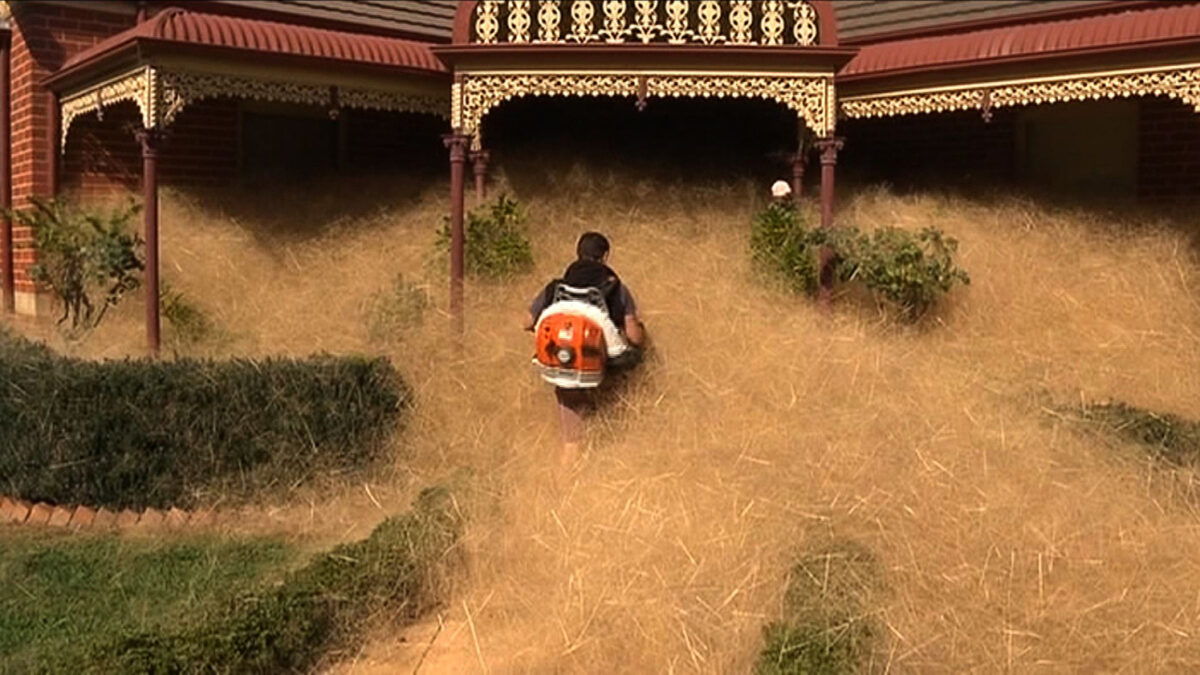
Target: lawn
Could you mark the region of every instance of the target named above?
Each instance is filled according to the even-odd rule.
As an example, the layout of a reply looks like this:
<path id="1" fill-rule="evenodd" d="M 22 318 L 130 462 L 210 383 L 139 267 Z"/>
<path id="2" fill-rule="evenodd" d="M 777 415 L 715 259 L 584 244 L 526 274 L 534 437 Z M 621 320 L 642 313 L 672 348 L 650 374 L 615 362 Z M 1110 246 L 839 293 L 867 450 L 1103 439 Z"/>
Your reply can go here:
<path id="1" fill-rule="evenodd" d="M 40 671 L 57 672 L 79 671 L 91 647 L 126 631 L 140 631 L 169 626 L 227 602 L 232 597 L 270 579 L 281 576 L 300 557 L 296 548 L 279 537 L 234 539 L 211 536 L 184 536 L 147 539 L 104 535 L 77 535 L 0 527 L 0 588 L 6 589 L 0 596 L 0 673 Z"/>

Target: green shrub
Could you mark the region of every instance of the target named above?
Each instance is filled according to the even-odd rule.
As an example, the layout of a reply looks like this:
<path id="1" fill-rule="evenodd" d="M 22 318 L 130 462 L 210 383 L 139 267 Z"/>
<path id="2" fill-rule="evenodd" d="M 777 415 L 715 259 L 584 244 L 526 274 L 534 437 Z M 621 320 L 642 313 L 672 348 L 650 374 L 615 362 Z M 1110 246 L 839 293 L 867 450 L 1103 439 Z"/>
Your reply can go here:
<path id="1" fill-rule="evenodd" d="M 367 310 L 367 324 L 369 340 L 376 342 L 388 343 L 397 340 L 405 330 L 417 327 L 422 323 L 425 311 L 430 304 L 428 296 L 424 289 L 405 280 L 402 274 L 397 275 L 388 289 L 376 293 L 370 298 Z"/>
<path id="2" fill-rule="evenodd" d="M 895 228 L 883 228 L 864 234 L 851 227 L 811 228 L 804 216 L 789 203 L 773 203 L 754 217 L 751 226 L 750 246 L 753 259 L 759 266 L 778 274 L 797 292 L 815 294 L 819 288 L 819 253 L 824 246 L 830 249 L 833 280 L 843 283 L 852 282 L 860 283 L 877 297 L 891 304 L 909 321 L 919 318 L 958 282 L 969 285 L 969 275 L 952 262 L 958 243 L 934 228 L 926 228 L 917 233 Z"/>
<path id="3" fill-rule="evenodd" d="M 818 230 L 808 227 L 803 215 L 789 203 L 774 202 L 754 217 L 751 227 L 751 251 L 755 262 L 767 269 L 780 273 L 796 292 L 815 293 L 819 285 L 817 253 L 820 244 Z"/>
<path id="4" fill-rule="evenodd" d="M 435 606 L 438 599 L 438 568 L 458 537 L 460 525 L 447 492 L 437 489 L 424 492 L 413 513 L 383 521 L 367 539 L 339 546 L 289 576 L 280 586 L 248 595 L 177 630 L 124 634 L 94 652 L 90 668 L 97 672 L 177 673 L 186 672 L 307 672 L 359 646 L 367 632 L 367 623 L 381 618 L 409 622 Z"/>
<path id="5" fill-rule="evenodd" d="M 853 542 L 839 541 L 818 548 L 803 557 L 792 570 L 785 594 L 783 618 L 764 627 L 764 646 L 755 665 L 755 675 L 792 675 L 822 673 L 859 673 L 879 631 L 865 615 L 878 580 L 877 566 L 871 553 Z"/>
<path id="6" fill-rule="evenodd" d="M 464 267 L 466 273 L 484 278 L 499 279 L 530 270 L 533 265 L 532 249 L 524 230 L 525 212 L 516 201 L 501 194 L 495 202 L 478 207 L 469 213 L 465 225 Z M 439 232 L 437 245 L 441 251 L 448 253 L 451 241 L 450 227 L 447 222 Z"/>
<path id="7" fill-rule="evenodd" d="M 63 306 L 63 316 L 57 321 L 60 325 L 70 319 L 70 329 L 74 334 L 88 330 L 99 324 L 109 307 L 116 305 L 125 294 L 139 287 L 138 274 L 145 268 L 140 256 L 141 238 L 132 231 L 131 222 L 141 208 L 133 203 L 124 209 L 102 214 L 59 200 L 34 200 L 31 208 L 9 212 L 15 221 L 32 229 L 38 260 L 29 270 L 32 279 L 52 292 Z"/>
<path id="8" fill-rule="evenodd" d="M 934 305 L 938 298 L 951 290 L 955 282 L 970 284 L 969 274 L 954 265 L 953 256 L 957 249 L 957 241 L 934 228 L 924 228 L 916 234 L 896 228 L 881 228 L 869 233 L 849 238 L 850 247 L 838 251 L 841 267 L 838 277 L 860 280 L 866 287 L 898 308 L 905 317 L 911 320 L 918 318 Z"/>
<path id="9" fill-rule="evenodd" d="M 409 398 L 408 390 L 388 360 L 379 358 L 317 356 L 304 359 L 262 359 L 91 362 L 59 356 L 0 334 L 0 492 L 34 500 L 115 508 L 189 506 L 219 496 L 248 496 L 264 489 L 292 486 L 324 472 L 339 472 L 364 467 L 381 456 Z"/>
<path id="10" fill-rule="evenodd" d="M 204 311 L 188 297 L 164 283 L 160 292 L 160 312 L 176 341 L 185 344 L 193 344 L 199 342 L 213 334 L 214 324 Z"/>

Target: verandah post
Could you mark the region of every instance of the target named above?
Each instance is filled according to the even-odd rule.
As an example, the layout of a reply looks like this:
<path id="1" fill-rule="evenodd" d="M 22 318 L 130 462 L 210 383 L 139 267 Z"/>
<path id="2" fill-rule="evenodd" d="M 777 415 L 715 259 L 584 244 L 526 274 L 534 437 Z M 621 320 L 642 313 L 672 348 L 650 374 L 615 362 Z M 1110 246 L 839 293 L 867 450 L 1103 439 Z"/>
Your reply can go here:
<path id="1" fill-rule="evenodd" d="M 819 139 L 816 144 L 821 153 L 821 215 L 820 226 L 825 229 L 833 226 L 835 186 L 835 171 L 838 151 L 844 146 L 844 138 L 830 136 Z M 833 270 L 832 265 L 834 253 L 828 246 L 823 246 L 820 251 L 818 265 L 820 286 L 818 300 L 823 309 L 829 309 L 832 301 Z"/>
<path id="2" fill-rule="evenodd" d="M 449 150 L 451 189 L 450 218 L 451 237 L 450 266 L 450 310 L 455 330 L 461 332 L 463 328 L 463 290 L 465 234 L 464 236 L 465 164 L 470 137 L 457 132 L 443 135 L 444 144 Z"/>
<path id="3" fill-rule="evenodd" d="M 156 129 L 142 129 L 135 133 L 141 147 L 143 166 L 142 184 L 144 205 L 143 216 L 143 225 L 146 250 L 146 329 L 148 354 L 155 359 L 160 352 L 159 261 L 158 185 L 157 164 L 162 136 L 162 132 Z"/>
<path id="4" fill-rule="evenodd" d="M 805 122 L 801 117 L 798 127 L 798 139 L 796 151 L 792 158 L 792 196 L 794 201 L 798 205 L 802 196 L 803 184 L 803 179 L 805 171 L 807 129 Z"/>
<path id="5" fill-rule="evenodd" d="M 490 154 L 487 150 L 481 149 L 470 152 L 470 157 L 472 162 L 475 182 L 475 191 L 477 200 L 482 201 L 486 198 L 486 186 L 488 166 L 490 158 Z"/>

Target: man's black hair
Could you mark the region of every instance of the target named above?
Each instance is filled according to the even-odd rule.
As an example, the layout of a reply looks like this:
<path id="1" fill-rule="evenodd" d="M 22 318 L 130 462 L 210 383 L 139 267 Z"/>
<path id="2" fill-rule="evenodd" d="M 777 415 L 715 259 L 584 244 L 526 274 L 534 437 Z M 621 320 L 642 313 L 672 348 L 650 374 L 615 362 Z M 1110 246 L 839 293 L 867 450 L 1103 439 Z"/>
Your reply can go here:
<path id="1" fill-rule="evenodd" d="M 610 245 L 606 237 L 598 232 L 591 231 L 583 233 L 578 241 L 576 250 L 577 256 L 580 260 L 588 260 L 597 262 L 601 261 L 609 251 Z"/>

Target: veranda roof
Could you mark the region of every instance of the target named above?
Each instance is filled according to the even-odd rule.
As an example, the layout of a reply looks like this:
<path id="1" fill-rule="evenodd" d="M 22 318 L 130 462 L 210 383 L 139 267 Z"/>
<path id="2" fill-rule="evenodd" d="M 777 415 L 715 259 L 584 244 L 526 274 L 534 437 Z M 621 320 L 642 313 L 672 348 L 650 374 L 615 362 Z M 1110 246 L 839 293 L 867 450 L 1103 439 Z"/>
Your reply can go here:
<path id="1" fill-rule="evenodd" d="M 49 87 L 83 72 L 138 52 L 205 53 L 252 59 L 273 58 L 282 61 L 324 62 L 334 65 L 392 70 L 417 74 L 443 75 L 447 70 L 432 53 L 427 44 L 390 37 L 344 32 L 262 20 L 191 12 L 178 8 L 168 8 L 152 18 L 103 41 L 69 59 L 64 66 L 45 81 Z"/>
<path id="2" fill-rule="evenodd" d="M 869 45 L 864 47 L 838 74 L 838 84 L 916 75 L 930 72 L 1021 64 L 1026 69 L 1035 62 L 1073 58 L 1100 60 L 1104 57 L 1120 55 L 1125 63 L 1153 56 L 1159 59 L 1173 50 L 1196 57 L 1196 47 L 1200 45 L 1200 4 L 1185 4 L 1118 12 L 1075 19 L 1035 23 Z"/>
<path id="3" fill-rule="evenodd" d="M 144 128 L 167 127 L 187 105 L 206 98 L 227 97 L 338 108 L 359 108 L 450 116 L 449 73 L 427 44 L 393 37 L 354 33 L 248 18 L 207 14 L 169 7 L 153 17 L 76 55 L 42 82 L 59 96 L 61 120 L 60 141 L 65 144 L 73 119 L 121 101 L 132 101 L 140 108 Z"/>

